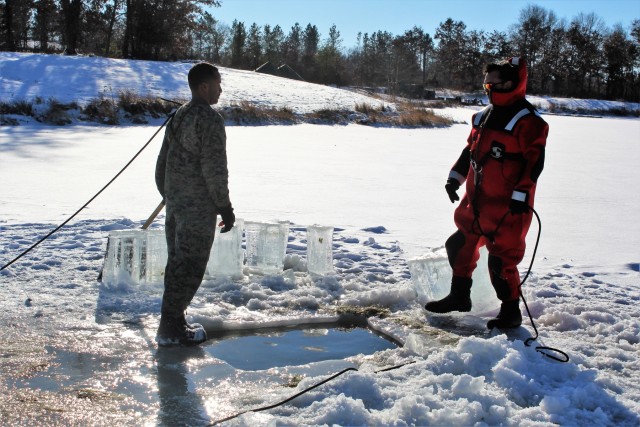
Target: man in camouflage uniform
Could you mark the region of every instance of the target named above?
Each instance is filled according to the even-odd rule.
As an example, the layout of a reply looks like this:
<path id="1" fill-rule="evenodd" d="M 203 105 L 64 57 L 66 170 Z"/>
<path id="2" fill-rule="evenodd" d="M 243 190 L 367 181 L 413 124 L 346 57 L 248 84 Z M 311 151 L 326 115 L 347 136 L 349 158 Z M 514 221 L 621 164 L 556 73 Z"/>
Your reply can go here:
<path id="1" fill-rule="evenodd" d="M 217 214 L 221 215 L 224 226 L 221 232 L 227 232 L 234 226 L 235 218 L 229 196 L 224 118 L 209 106 L 216 104 L 222 91 L 220 75 L 216 67 L 207 63 L 199 63 L 192 67 L 187 77 L 192 94 L 192 100 L 178 109 L 175 115 L 168 124 L 156 167 L 156 185 L 166 204 L 166 235 L 168 252 L 161 312 L 161 318 L 156 338 L 159 345 L 198 344 L 206 340 L 206 333 L 200 324 L 187 324 L 185 312 L 198 289 L 203 278 L 214 238 Z"/>

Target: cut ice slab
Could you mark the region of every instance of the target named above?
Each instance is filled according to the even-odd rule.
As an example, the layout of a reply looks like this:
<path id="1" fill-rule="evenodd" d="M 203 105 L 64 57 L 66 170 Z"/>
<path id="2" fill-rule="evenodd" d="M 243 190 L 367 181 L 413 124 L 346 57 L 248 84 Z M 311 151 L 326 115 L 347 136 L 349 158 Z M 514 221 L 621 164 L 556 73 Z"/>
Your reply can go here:
<path id="1" fill-rule="evenodd" d="M 207 275 L 215 277 L 222 277 L 241 278 L 244 260 L 244 252 L 242 248 L 242 244 L 244 225 L 244 220 L 240 218 L 236 218 L 234 227 L 226 233 L 221 233 L 221 227 L 216 227 L 214 241 L 206 271 Z"/>
<path id="2" fill-rule="evenodd" d="M 323 275 L 333 273 L 333 234 L 334 228 L 330 226 L 312 225 L 307 227 L 307 267 L 310 274 Z"/>
<path id="3" fill-rule="evenodd" d="M 167 261 L 167 243 L 164 229 L 126 229 L 111 231 L 109 235 L 107 249 L 102 278 L 103 283 L 111 286 L 120 284 L 137 285 L 144 283 L 162 283 L 164 279 L 164 272 Z M 222 277 L 241 278 L 243 273 L 244 252 L 242 248 L 242 242 L 244 223 L 243 218 L 236 218 L 235 226 L 228 233 L 221 233 L 221 227 L 216 227 L 214 241 L 206 271 L 207 275 L 211 277 Z"/>
<path id="4" fill-rule="evenodd" d="M 443 249 L 408 260 L 408 265 L 417 295 L 417 300 L 422 305 L 428 301 L 439 300 L 449 294 L 452 277 L 452 270 L 445 252 Z M 481 313 L 497 309 L 500 303 L 491 284 L 487 266 L 488 252 L 483 246 L 480 250 L 480 257 L 473 275 L 473 284 L 471 289 L 472 313 Z"/>
<path id="5" fill-rule="evenodd" d="M 276 274 L 282 272 L 284 265 L 289 229 L 288 222 L 269 222 L 245 221 L 245 228 L 246 254 L 246 266 L 249 270 L 267 274 Z"/>

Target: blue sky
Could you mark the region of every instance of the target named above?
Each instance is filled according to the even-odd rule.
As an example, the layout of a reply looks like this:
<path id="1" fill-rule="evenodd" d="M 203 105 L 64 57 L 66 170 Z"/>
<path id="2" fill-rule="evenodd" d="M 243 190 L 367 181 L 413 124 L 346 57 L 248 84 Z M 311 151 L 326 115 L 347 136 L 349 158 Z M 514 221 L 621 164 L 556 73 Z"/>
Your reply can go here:
<path id="1" fill-rule="evenodd" d="M 417 25 L 433 36 L 438 25 L 449 17 L 455 20 L 464 22 L 468 29 L 491 31 L 496 30 L 506 31 L 510 25 L 517 22 L 521 10 L 528 4 L 538 5 L 555 12 L 559 18 L 565 18 L 569 21 L 580 12 L 588 13 L 593 12 L 600 16 L 608 27 L 620 23 L 627 29 L 633 19 L 640 19 L 640 0 L 427 0 L 221 0 L 223 7 L 213 9 L 212 13 L 216 19 L 229 25 L 236 19 L 243 22 L 248 26 L 255 22 L 261 26 L 268 24 L 272 26 L 280 25 L 286 34 L 297 21 L 304 27 L 309 23 L 317 25 L 323 40 L 332 24 L 336 24 L 343 40 L 343 47 L 355 47 L 357 32 L 370 33 L 380 30 L 385 30 L 397 35 Z"/>

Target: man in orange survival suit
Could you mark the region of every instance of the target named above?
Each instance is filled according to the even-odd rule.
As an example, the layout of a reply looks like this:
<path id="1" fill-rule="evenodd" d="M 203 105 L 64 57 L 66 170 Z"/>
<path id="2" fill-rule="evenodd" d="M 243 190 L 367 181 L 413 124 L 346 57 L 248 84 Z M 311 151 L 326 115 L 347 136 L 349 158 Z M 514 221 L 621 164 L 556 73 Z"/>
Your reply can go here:
<path id="1" fill-rule="evenodd" d="M 450 172 L 445 188 L 452 203 L 458 200 L 457 189 L 466 181 L 466 193 L 455 211 L 454 220 L 458 229 L 446 242 L 446 248 L 453 275 L 450 294 L 441 300 L 428 302 L 425 309 L 437 313 L 456 311 L 469 312 L 472 306 L 470 296 L 472 273 L 478 264 L 480 246 L 486 245 L 489 253 L 488 266 L 492 284 L 501 303 L 500 313 L 486 324 L 488 328 L 513 328 L 521 325 L 522 317 L 519 306 L 519 291 L 520 279 L 517 267 L 525 254 L 525 240 L 531 221 L 537 179 L 543 168 L 548 125 L 525 98 L 527 79 L 526 63 L 519 57 L 485 66 L 484 86 L 491 104 L 473 116 L 473 126 L 465 148 Z"/>

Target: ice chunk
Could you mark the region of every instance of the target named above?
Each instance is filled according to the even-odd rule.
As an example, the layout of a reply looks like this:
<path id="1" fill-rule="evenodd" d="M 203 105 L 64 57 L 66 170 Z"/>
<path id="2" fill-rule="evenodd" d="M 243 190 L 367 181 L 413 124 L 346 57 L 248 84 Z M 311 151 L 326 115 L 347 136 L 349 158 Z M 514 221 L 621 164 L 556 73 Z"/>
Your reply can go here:
<path id="1" fill-rule="evenodd" d="M 229 231 L 225 233 L 221 233 L 221 227 L 216 227 L 214 241 L 207 267 L 207 275 L 217 277 L 226 277 L 237 278 L 242 276 L 242 271 L 244 259 L 244 252 L 242 248 L 242 243 L 244 224 L 244 219 L 236 218 L 234 227 Z"/>
<path id="2" fill-rule="evenodd" d="M 162 283 L 164 280 L 164 274 L 167 261 L 167 247 L 165 229 L 149 229 L 142 232 L 146 238 L 146 251 L 145 280 L 149 283 Z"/>
<path id="3" fill-rule="evenodd" d="M 414 286 L 417 294 L 418 300 L 421 304 L 427 301 L 437 300 L 446 296 L 450 290 L 452 271 L 445 250 L 436 251 L 408 260 L 408 264 Z M 471 290 L 472 312 L 478 313 L 492 310 L 499 307 L 500 303 L 491 284 L 487 266 L 488 256 L 487 250 L 483 246 L 480 250 L 480 258 L 473 274 L 473 285 Z"/>
<path id="4" fill-rule="evenodd" d="M 262 222 L 246 221 L 245 226 L 246 248 L 246 266 L 251 270 L 266 274 L 280 273 L 283 269 L 289 230 L 288 223 L 266 222 Z"/>
<path id="5" fill-rule="evenodd" d="M 329 226 L 312 225 L 307 227 L 307 268 L 309 273 L 323 275 L 333 272 L 333 257 L 332 253 L 333 245 L 333 227 Z"/>
<path id="6" fill-rule="evenodd" d="M 145 277 L 146 271 L 146 239 L 142 230 L 114 230 L 109 233 L 107 248 L 107 252 L 103 272 L 103 283 L 108 284 L 116 284 L 123 281 L 128 283 L 137 284 Z"/>

